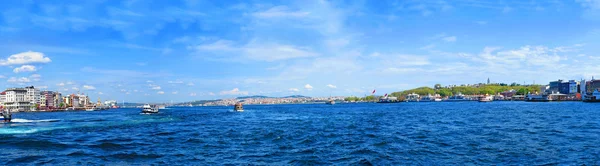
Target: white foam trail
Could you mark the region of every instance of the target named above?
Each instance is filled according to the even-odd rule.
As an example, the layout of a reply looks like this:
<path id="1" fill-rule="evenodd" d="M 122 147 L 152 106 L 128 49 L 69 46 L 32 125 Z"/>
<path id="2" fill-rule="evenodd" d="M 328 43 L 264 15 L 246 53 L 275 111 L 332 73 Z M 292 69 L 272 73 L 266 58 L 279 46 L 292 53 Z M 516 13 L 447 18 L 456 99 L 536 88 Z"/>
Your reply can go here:
<path id="1" fill-rule="evenodd" d="M 50 119 L 36 120 L 20 119 L 12 119 L 11 122 L 18 123 L 29 123 L 44 122 L 56 122 L 61 120 L 59 119 Z"/>

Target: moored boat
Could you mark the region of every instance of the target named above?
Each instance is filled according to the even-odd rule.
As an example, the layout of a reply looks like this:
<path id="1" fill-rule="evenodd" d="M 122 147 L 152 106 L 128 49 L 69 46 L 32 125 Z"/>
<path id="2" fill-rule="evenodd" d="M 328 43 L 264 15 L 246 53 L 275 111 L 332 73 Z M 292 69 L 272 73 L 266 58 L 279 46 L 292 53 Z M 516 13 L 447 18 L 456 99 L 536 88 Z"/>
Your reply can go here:
<path id="1" fill-rule="evenodd" d="M 447 99 L 446 101 L 452 102 L 461 101 L 469 101 L 462 93 L 458 92 L 458 94 L 452 96 Z"/>
<path id="2" fill-rule="evenodd" d="M 420 97 L 419 94 L 414 93 L 410 93 L 412 94 L 409 94 L 406 96 L 406 100 L 404 101 L 411 102 L 418 102 L 420 101 Z"/>
<path id="3" fill-rule="evenodd" d="M 492 102 L 493 100 L 493 96 L 491 96 L 487 94 L 484 96 L 482 96 L 479 98 L 479 102 Z"/>

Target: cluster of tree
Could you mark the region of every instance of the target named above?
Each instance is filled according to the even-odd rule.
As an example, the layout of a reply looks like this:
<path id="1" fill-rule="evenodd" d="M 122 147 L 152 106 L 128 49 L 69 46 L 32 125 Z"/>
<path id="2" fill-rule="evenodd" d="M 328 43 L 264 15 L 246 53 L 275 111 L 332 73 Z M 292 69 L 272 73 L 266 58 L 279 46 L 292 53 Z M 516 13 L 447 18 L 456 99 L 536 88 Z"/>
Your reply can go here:
<path id="1" fill-rule="evenodd" d="M 413 89 L 397 92 L 391 93 L 391 96 L 399 97 L 403 97 L 409 94 L 414 93 L 421 95 L 425 95 L 432 94 L 430 95 L 438 94 L 444 97 L 451 96 L 455 94 L 460 93 L 467 95 L 481 95 L 488 94 L 492 95 L 511 90 L 515 90 L 517 95 L 523 95 L 529 93 L 535 93 L 540 91 L 540 85 L 527 85 L 525 86 L 514 83 L 510 84 L 506 84 L 500 83 L 502 84 L 482 85 L 477 87 L 475 86 L 465 86 L 447 87 L 449 88 L 443 87 L 439 84 L 434 85 L 434 88 L 426 87 L 421 87 Z"/>
<path id="2" fill-rule="evenodd" d="M 352 97 L 347 97 L 343 100 L 348 101 L 375 101 L 376 99 L 376 97 L 372 95 L 368 96 L 367 96 L 360 98 L 362 97 L 350 96 Z"/>

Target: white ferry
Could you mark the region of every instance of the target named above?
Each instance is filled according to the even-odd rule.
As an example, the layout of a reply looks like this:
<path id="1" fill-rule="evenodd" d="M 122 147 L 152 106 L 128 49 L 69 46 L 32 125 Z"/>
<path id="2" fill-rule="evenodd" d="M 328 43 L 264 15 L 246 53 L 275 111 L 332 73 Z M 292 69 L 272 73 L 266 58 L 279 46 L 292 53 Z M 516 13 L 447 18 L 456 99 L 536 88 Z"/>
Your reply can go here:
<path id="1" fill-rule="evenodd" d="M 459 92 L 459 93 L 448 98 L 446 101 L 452 102 L 461 101 L 468 101 L 470 100 L 466 98 L 464 94 L 463 96 L 463 94 Z"/>
<path id="2" fill-rule="evenodd" d="M 412 94 L 408 94 L 405 101 L 410 102 L 418 102 L 420 101 L 420 97 L 419 95 L 415 93 L 410 93 Z"/>
<path id="3" fill-rule="evenodd" d="M 148 104 L 145 104 L 142 108 L 142 112 L 140 113 L 145 114 L 151 114 L 158 113 L 159 111 L 159 110 L 156 106 L 152 106 Z"/>

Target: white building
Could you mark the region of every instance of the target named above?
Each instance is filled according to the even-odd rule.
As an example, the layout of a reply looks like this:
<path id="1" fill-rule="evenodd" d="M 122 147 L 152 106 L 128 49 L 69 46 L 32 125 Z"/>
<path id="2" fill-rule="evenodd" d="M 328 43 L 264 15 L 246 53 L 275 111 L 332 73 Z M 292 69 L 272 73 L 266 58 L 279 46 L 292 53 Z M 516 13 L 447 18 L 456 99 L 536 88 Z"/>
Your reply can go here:
<path id="1" fill-rule="evenodd" d="M 30 87 L 25 87 L 26 93 L 25 100 L 31 102 L 31 104 L 35 105 L 36 104 L 40 104 L 41 102 L 41 94 L 39 89 L 36 89 L 32 86 L 28 86 Z"/>
<path id="2" fill-rule="evenodd" d="M 9 88 L 3 93 L 5 93 L 5 97 L 3 102 L 6 109 L 8 109 L 12 111 L 24 111 L 31 110 L 32 108 L 32 103 L 26 99 L 27 94 L 28 90 L 24 88 Z"/>

